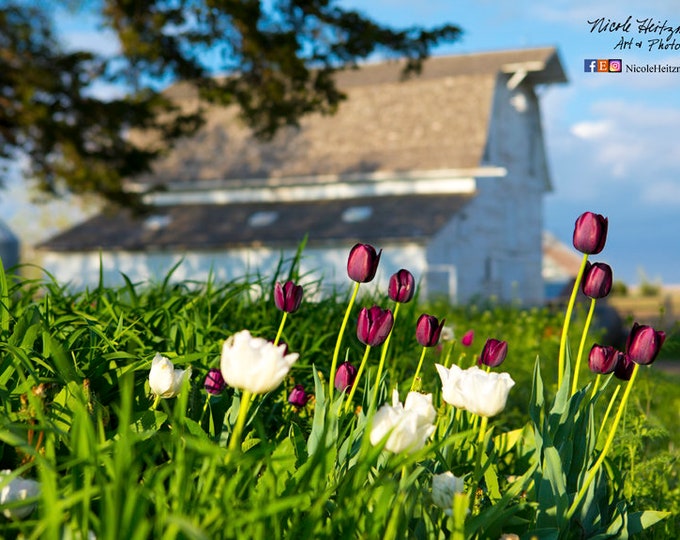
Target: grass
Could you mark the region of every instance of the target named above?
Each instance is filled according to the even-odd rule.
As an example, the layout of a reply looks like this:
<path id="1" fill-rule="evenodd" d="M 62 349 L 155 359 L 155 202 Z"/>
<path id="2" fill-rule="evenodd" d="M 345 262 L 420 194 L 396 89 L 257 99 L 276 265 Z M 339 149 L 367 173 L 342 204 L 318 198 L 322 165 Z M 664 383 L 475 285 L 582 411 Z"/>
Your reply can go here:
<path id="1" fill-rule="evenodd" d="M 301 356 L 281 388 L 257 399 L 250 411 L 242 453 L 235 459 L 226 446 L 238 410 L 239 393 L 231 389 L 210 400 L 201 386 L 208 369 L 218 366 L 222 341 L 242 328 L 273 340 L 281 315 L 270 298 L 274 280 L 257 278 L 227 283 L 172 283 L 169 276 L 158 284 L 127 284 L 117 289 L 101 286 L 89 291 L 73 292 L 53 281 L 0 280 L 0 466 L 40 480 L 42 491 L 37 511 L 24 521 L 0 520 L 2 538 L 86 538 L 90 530 L 99 538 L 312 538 L 444 538 L 456 523 L 431 503 L 429 479 L 433 473 L 449 469 L 462 476 L 474 452 L 473 424 L 458 424 L 466 428 L 451 433 L 452 418 L 441 404 L 435 442 L 419 453 L 390 456 L 365 441 L 366 416 L 319 418 L 319 410 L 333 410 L 323 394 L 334 343 L 347 298 L 340 294 L 304 304 L 288 321 L 281 339 Z M 493 419 L 493 436 L 517 433 L 526 426 L 531 405 L 532 373 L 538 356 L 548 393 L 555 394 L 561 314 L 549 310 L 485 305 L 455 306 L 414 301 L 401 307 L 391 342 L 379 402 L 397 385 L 404 393 L 410 384 L 421 350 L 415 339 L 416 318 L 424 311 L 445 318 L 457 336 L 472 328 L 476 337 L 469 349 L 453 341 L 427 353 L 422 375 L 422 389 L 439 398 L 440 389 L 433 362 L 454 361 L 465 367 L 474 363 L 487 337 L 507 340 L 511 348 L 503 367 L 517 382 L 504 413 Z M 651 530 L 661 538 L 680 538 L 680 490 L 677 474 L 680 439 L 680 380 L 651 368 L 642 372 L 607 466 L 618 470 L 613 487 L 626 493 L 632 509 L 668 510 L 676 520 L 666 519 Z M 477 501 L 473 514 L 490 516 L 480 535 L 520 530 L 536 510 L 507 479 L 527 473 L 530 452 L 515 441 L 499 456 L 497 483 L 511 497 Z M 193 366 L 191 385 L 175 399 L 163 400 L 154 412 L 148 386 L 149 362 L 158 351 L 180 367 Z M 301 384 L 316 397 L 301 411 L 286 403 L 292 385 Z M 357 365 L 364 350 L 350 330 L 343 341 L 343 355 Z M 361 305 L 387 302 L 376 290 L 359 298 Z M 581 316 L 574 324 L 573 336 L 580 336 Z M 369 374 L 375 374 L 377 355 L 371 357 Z M 584 365 L 581 379 L 592 380 Z M 361 393 L 372 394 L 368 382 Z"/>

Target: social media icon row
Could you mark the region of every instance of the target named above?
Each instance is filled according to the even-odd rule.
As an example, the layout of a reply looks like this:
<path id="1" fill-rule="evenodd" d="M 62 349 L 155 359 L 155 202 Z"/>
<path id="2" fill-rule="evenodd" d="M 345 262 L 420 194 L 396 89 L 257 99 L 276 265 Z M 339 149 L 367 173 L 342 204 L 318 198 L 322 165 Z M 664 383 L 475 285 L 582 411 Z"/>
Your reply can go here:
<path id="1" fill-rule="evenodd" d="M 584 72 L 599 73 L 605 72 L 614 73 L 621 73 L 623 65 L 621 59 L 584 59 Z"/>

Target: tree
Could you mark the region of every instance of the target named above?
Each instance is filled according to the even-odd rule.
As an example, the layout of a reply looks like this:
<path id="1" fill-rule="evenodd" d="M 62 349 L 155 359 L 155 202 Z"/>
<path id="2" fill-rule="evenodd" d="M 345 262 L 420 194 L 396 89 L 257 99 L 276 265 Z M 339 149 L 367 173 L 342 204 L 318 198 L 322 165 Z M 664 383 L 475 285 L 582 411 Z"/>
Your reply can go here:
<path id="1" fill-rule="evenodd" d="M 174 0 L 100 0 L 94 5 L 100 10 L 104 25 L 114 30 L 120 42 L 120 56 L 106 59 L 84 51 L 64 51 L 58 42 L 47 10 L 24 3 L 9 3 L 0 8 L 0 159 L 26 155 L 31 175 L 38 179 L 43 190 L 55 192 L 60 185 L 75 193 L 98 193 L 108 200 L 132 207 L 139 203 L 138 196 L 124 190 L 124 179 L 149 171 L 152 161 L 181 137 L 193 133 L 202 123 L 202 111 L 190 115 L 182 114 L 158 89 L 183 80 L 195 86 L 205 103 L 238 106 L 242 117 L 260 139 L 271 138 L 281 126 L 296 125 L 302 116 L 314 112 L 333 114 L 345 96 L 335 85 L 334 74 L 378 53 L 406 58 L 404 77 L 417 72 L 435 44 L 457 40 L 461 30 L 450 24 L 431 29 L 418 28 L 394 29 L 381 25 L 358 12 L 338 7 L 333 0 Z M 121 98 L 99 99 L 90 90 L 97 80 L 121 84 L 129 91 Z M 162 145 L 151 148 L 135 145 L 127 135 L 131 130 L 154 131 Z"/>

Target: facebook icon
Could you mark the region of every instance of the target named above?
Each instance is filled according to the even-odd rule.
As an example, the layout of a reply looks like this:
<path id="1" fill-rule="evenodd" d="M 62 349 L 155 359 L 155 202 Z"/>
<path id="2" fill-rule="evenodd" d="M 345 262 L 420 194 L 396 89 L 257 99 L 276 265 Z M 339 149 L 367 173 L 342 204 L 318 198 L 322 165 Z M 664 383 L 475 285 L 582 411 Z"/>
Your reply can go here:
<path id="1" fill-rule="evenodd" d="M 587 72 L 593 73 L 598 71 L 597 68 L 597 60 L 595 59 L 585 59 L 584 62 L 584 71 Z"/>

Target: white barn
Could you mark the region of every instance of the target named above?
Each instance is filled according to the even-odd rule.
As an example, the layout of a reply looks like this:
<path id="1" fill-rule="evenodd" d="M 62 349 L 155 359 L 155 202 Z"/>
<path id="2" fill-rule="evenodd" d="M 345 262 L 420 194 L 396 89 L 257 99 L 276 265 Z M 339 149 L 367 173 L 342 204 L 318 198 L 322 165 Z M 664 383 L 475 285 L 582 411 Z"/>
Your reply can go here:
<path id="1" fill-rule="evenodd" d="M 429 295 L 442 295 L 455 303 L 490 297 L 532 305 L 543 301 L 542 257 L 543 197 L 551 188 L 536 87 L 567 81 L 555 48 L 541 48 L 430 58 L 419 76 L 401 82 L 397 62 L 373 64 L 340 74 L 337 81 L 348 97 L 335 116 L 313 115 L 302 120 L 300 129 L 283 129 L 269 143 L 255 140 L 229 107 L 210 111 L 206 125 L 193 137 L 179 143 L 167 157 L 157 163 L 153 173 L 130 184 L 130 189 L 144 190 L 153 214 L 138 218 L 127 212 L 103 213 L 41 244 L 44 267 L 60 280 L 81 287 L 97 284 L 101 263 L 106 284 L 122 283 L 121 271 L 134 281 L 160 279 L 180 260 L 174 279 L 205 279 L 209 273 L 222 280 L 238 279 L 249 273 L 270 274 L 282 256 L 292 256 L 302 239 L 308 237 L 301 270 L 323 278 L 325 285 L 346 284 L 346 255 L 355 242 L 366 242 L 384 250 L 378 280 L 384 284 L 400 267 L 411 270 Z M 198 106 L 196 94 L 179 84 L 167 93 L 185 108 Z"/>

